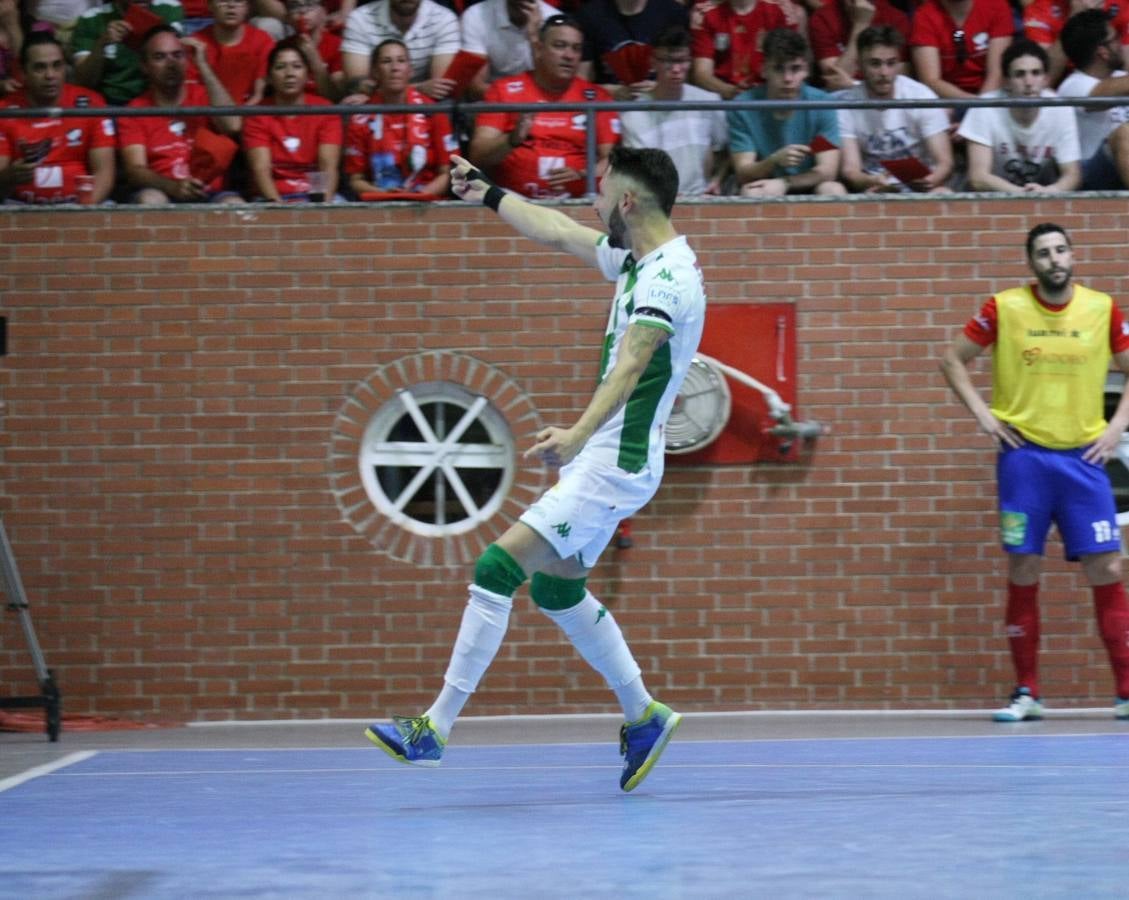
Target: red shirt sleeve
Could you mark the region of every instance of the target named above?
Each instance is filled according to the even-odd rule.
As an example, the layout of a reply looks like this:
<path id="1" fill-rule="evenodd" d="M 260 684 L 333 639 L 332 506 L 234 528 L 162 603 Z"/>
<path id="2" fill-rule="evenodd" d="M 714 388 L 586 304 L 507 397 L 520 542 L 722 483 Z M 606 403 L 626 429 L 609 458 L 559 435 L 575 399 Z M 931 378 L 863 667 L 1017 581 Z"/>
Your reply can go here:
<path id="1" fill-rule="evenodd" d="M 971 318 L 964 327 L 963 333 L 968 339 L 982 347 L 987 347 L 996 342 L 998 320 L 996 304 L 994 297 L 986 301 L 979 313 Z"/>
<path id="2" fill-rule="evenodd" d="M 496 103 L 516 100 L 520 102 L 523 91 L 519 89 L 506 91 L 506 86 L 514 84 L 520 84 L 520 78 L 505 78 L 498 79 L 491 83 L 483 97 L 483 102 Z M 510 131 L 515 125 L 515 114 L 503 111 L 499 112 L 481 112 L 476 117 L 476 126 L 488 126 L 505 133 Z"/>
<path id="3" fill-rule="evenodd" d="M 817 62 L 826 59 L 838 58 L 844 52 L 839 40 L 841 32 L 839 26 L 842 20 L 838 4 L 826 4 L 814 12 L 810 19 L 808 28 L 810 41 L 813 54 Z"/>
<path id="4" fill-rule="evenodd" d="M 1111 351 L 1116 354 L 1129 350 L 1129 325 L 1115 302 L 1111 309 L 1110 334 L 1110 341 Z"/>
<path id="5" fill-rule="evenodd" d="M 318 145 L 323 144 L 341 146 L 343 142 L 343 130 L 341 118 L 336 116 L 317 117 L 316 141 Z"/>
<path id="6" fill-rule="evenodd" d="M 359 115 L 350 117 L 344 154 L 344 171 L 346 175 L 366 174 L 368 166 L 368 137 L 369 133 L 368 116 L 364 115 Z"/>
<path id="7" fill-rule="evenodd" d="M 611 111 L 597 114 L 597 145 L 616 144 L 620 143 L 621 123 L 617 112 Z M 605 90 L 597 86 L 595 100 L 599 102 L 611 101 L 615 99 Z"/>
<path id="8" fill-rule="evenodd" d="M 243 147 L 247 149 L 258 147 L 271 147 L 271 136 L 269 130 L 269 117 L 263 116 L 250 116 L 244 119 L 242 133 Z"/>

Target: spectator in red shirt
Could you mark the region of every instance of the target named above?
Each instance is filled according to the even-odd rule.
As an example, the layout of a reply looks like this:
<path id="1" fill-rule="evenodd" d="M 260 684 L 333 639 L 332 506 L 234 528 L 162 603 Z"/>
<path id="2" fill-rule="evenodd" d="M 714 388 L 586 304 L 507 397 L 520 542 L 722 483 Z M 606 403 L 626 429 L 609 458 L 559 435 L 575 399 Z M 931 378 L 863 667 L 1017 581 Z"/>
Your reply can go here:
<path id="1" fill-rule="evenodd" d="M 479 113 L 468 156 L 475 165 L 489 173 L 499 186 L 533 197 L 580 197 L 586 192 L 586 114 L 566 110 L 553 110 L 542 113 Z M 566 15 L 555 15 L 544 21 L 534 48 L 534 69 L 519 76 L 500 78 L 492 83 L 484 96 L 485 102 L 552 103 L 575 101 L 611 101 L 607 91 L 577 76 L 584 37 L 575 19 Z M 612 146 L 619 142 L 620 124 L 617 114 L 610 112 L 597 114 L 597 173 L 603 171 Z"/>
<path id="2" fill-rule="evenodd" d="M 1007 0 L 926 0 L 914 13 L 910 37 L 911 57 L 918 80 L 930 87 L 941 98 L 969 99 L 1002 88 L 1002 54 L 1012 40 L 1015 24 Z"/>
<path id="3" fill-rule="evenodd" d="M 253 193 L 260 199 L 277 202 L 333 200 L 336 196 L 343 138 L 341 119 L 337 114 L 323 115 L 272 115 L 247 117 L 243 131 L 243 141 L 251 176 Z M 261 106 L 332 105 L 327 99 L 305 92 L 310 72 L 297 40 L 292 36 L 280 42 L 272 49 L 268 62 L 268 95 Z"/>
<path id="4" fill-rule="evenodd" d="M 360 197 L 369 192 L 409 191 L 427 195 L 444 196 L 450 191 L 450 154 L 458 149 L 448 117 L 442 114 L 430 115 L 419 113 L 378 113 L 353 116 L 347 134 L 344 170 L 349 180 L 349 188 Z M 374 49 L 371 76 L 377 87 L 367 102 L 371 104 L 426 105 L 435 102 L 410 85 L 412 69 L 406 44 L 397 39 L 386 39 Z"/>
<path id="5" fill-rule="evenodd" d="M 1091 9 L 1104 9 L 1110 14 L 1114 27 L 1120 38 L 1123 68 L 1129 63 L 1129 6 L 1120 0 L 1048 0 L 1033 0 L 1023 11 L 1023 35 L 1046 48 L 1050 59 L 1050 66 L 1048 74 L 1049 84 L 1056 85 L 1068 70 L 1069 64 L 1060 42 L 1061 32 L 1067 20 L 1076 13 Z"/>
<path id="6" fill-rule="evenodd" d="M 208 130 L 211 123 L 223 135 L 237 134 L 241 125 L 238 117 L 213 117 L 177 115 L 176 108 L 190 106 L 232 106 L 232 99 L 207 62 L 203 46 L 193 38 L 181 38 L 172 26 L 159 26 L 148 33 L 141 50 L 141 67 L 150 84 L 149 90 L 128 103 L 129 108 L 155 108 L 165 110 L 158 116 L 121 118 L 119 128 L 119 143 L 124 168 L 129 184 L 136 190 L 132 202 L 148 205 L 175 202 L 243 202 L 239 195 L 224 189 L 224 173 L 218 173 L 204 181 L 192 172 L 191 161 L 199 130 Z M 193 50 L 201 83 L 187 82 L 187 47 Z"/>
<path id="7" fill-rule="evenodd" d="M 858 58 L 857 41 L 859 35 L 869 27 L 891 26 L 907 40 L 910 32 L 909 18 L 887 0 L 830 0 L 813 13 L 809 25 L 809 38 L 825 90 L 831 91 L 848 89 L 861 79 L 861 69 Z"/>
<path id="8" fill-rule="evenodd" d="M 791 27 L 786 15 L 781 6 L 768 0 L 724 0 L 716 5 L 708 3 L 699 4 L 693 11 L 691 24 L 693 64 L 690 81 L 698 87 L 717 93 L 724 99 L 731 99 L 742 91 L 762 82 L 763 55 L 761 49 L 764 35 L 773 29 Z"/>
<path id="9" fill-rule="evenodd" d="M 337 100 L 342 96 L 345 79 L 343 68 L 342 38 L 327 27 L 327 10 L 320 0 L 287 0 L 286 7 L 288 24 L 298 38 L 298 44 L 310 69 L 311 77 L 306 87 L 307 93 L 316 93 L 330 100 Z"/>
<path id="10" fill-rule="evenodd" d="M 93 175 L 93 203 L 107 199 L 113 187 L 115 134 L 112 120 L 102 116 L 87 118 L 0 119 L 0 198 L 26 203 L 76 202 L 76 177 Z M 20 60 L 25 86 L 0 104 L 3 108 L 105 108 L 102 97 L 92 90 L 65 83 L 66 67 L 62 45 L 48 32 L 32 32 L 21 47 Z"/>
<path id="11" fill-rule="evenodd" d="M 207 61 L 237 105 L 255 105 L 262 98 L 266 78 L 267 58 L 275 42 L 268 34 L 248 22 L 250 11 L 249 0 L 208 0 L 215 22 L 192 36 L 205 47 Z"/>

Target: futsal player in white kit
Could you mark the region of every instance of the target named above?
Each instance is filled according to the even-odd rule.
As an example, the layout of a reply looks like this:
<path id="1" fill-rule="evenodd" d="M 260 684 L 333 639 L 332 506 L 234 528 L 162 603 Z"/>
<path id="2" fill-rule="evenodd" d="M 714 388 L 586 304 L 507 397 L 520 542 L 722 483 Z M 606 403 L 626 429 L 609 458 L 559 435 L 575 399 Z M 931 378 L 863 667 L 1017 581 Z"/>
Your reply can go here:
<path id="1" fill-rule="evenodd" d="M 616 532 L 617 524 L 643 507 L 657 491 L 664 469 L 664 427 L 700 340 L 707 304 L 701 275 L 694 252 L 670 221 L 679 181 L 674 164 L 664 150 L 613 148 L 594 206 L 608 233 L 580 225 L 559 211 L 527 202 L 518 195 L 504 192 L 458 155 L 452 157 L 452 189 L 462 200 L 486 204 L 524 236 L 592 263 L 616 288 L 605 334 L 598 384 L 585 410 L 571 427 L 546 427 L 526 454 L 560 470 L 558 483 L 534 503 L 477 561 L 468 600 L 441 691 L 429 710 L 416 717 L 393 716 L 391 724 L 375 723 L 365 731 L 371 741 L 401 762 L 424 766 L 438 766 L 453 723 L 493 659 L 503 640 L 516 590 L 531 575 L 530 594 L 535 604 L 562 629 L 582 657 L 605 679 L 623 707 L 621 789 L 631 791 L 647 776 L 683 718 L 651 696 L 614 616 L 586 589 L 586 576 Z"/>

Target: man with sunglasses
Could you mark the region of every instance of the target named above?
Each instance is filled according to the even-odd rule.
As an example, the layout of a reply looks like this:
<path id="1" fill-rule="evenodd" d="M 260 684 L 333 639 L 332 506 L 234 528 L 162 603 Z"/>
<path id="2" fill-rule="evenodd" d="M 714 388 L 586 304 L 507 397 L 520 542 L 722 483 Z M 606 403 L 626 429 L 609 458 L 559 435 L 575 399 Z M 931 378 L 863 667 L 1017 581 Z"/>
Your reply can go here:
<path id="1" fill-rule="evenodd" d="M 1121 41 L 1113 22 L 1105 10 L 1082 11 L 1069 19 L 1061 34 L 1062 48 L 1076 69 L 1059 86 L 1059 95 L 1063 97 L 1109 97 L 1129 95 L 1129 76 L 1121 67 Z M 1074 111 L 1077 119 L 1082 158 L 1083 190 L 1122 190 L 1129 182 L 1129 106 L 1099 108 L 1076 107 Z"/>
<path id="2" fill-rule="evenodd" d="M 583 197 L 587 187 L 587 115 L 584 111 L 554 108 L 539 112 L 486 112 L 478 114 L 468 154 L 472 162 L 502 187 L 532 198 Z M 582 53 L 583 33 L 574 17 L 558 14 L 545 19 L 534 47 L 534 69 L 520 75 L 498 79 L 491 84 L 483 98 L 488 103 L 556 104 L 569 102 L 610 101 L 612 97 L 603 89 L 577 75 Z M 613 111 L 596 113 L 597 171 L 601 174 L 612 147 L 619 142 L 620 119 Z"/>
<path id="3" fill-rule="evenodd" d="M 1016 27 L 1007 0 L 927 0 L 914 13 L 910 38 L 911 58 L 918 79 L 942 98 L 967 99 L 998 89 L 1002 86 L 1001 64 L 1003 53 L 1011 42 Z"/>

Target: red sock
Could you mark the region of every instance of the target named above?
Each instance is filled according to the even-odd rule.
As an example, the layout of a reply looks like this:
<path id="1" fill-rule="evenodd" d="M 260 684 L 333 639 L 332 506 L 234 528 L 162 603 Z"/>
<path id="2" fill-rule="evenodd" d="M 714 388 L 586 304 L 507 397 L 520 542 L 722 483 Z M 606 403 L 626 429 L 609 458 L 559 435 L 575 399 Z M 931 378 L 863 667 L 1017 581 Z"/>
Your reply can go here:
<path id="1" fill-rule="evenodd" d="M 1015 669 L 1017 686 L 1028 688 L 1034 698 L 1040 696 L 1038 681 L 1038 651 L 1040 632 L 1039 612 L 1037 602 L 1039 584 L 1019 585 L 1009 582 L 1007 586 L 1008 599 L 1005 623 L 1013 664 Z"/>
<path id="2" fill-rule="evenodd" d="M 1092 587 L 1096 616 L 1100 632 L 1108 653 L 1116 684 L 1117 696 L 1123 699 L 1129 698 L 1129 605 L 1123 585 L 1119 582 Z"/>

